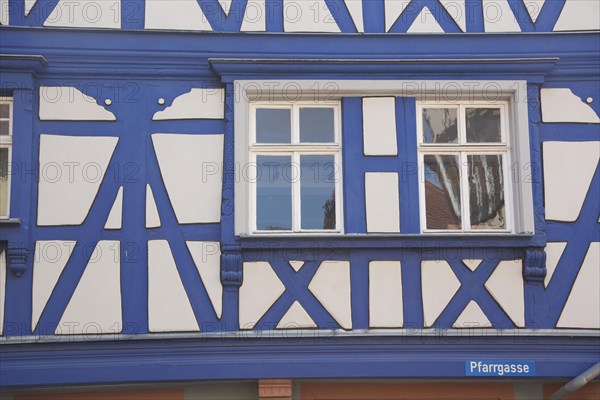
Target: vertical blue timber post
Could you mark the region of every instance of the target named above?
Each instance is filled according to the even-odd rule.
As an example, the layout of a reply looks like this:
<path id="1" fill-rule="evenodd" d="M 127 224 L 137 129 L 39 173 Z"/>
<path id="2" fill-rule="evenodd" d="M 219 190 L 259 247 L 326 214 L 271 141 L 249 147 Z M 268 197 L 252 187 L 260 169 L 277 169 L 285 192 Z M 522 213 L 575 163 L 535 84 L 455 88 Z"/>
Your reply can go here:
<path id="1" fill-rule="evenodd" d="M 539 125 L 541 118 L 540 85 L 532 83 L 527 85 L 527 95 L 531 159 L 529 170 L 531 178 L 534 206 L 534 218 L 535 234 L 545 236 L 545 210 L 543 205 L 542 166 L 541 144 L 539 133 Z M 543 316 L 545 296 L 544 279 L 547 273 L 546 266 L 546 255 L 544 248 L 532 247 L 526 249 L 523 257 L 523 274 L 525 281 L 525 322 L 527 328 L 545 328 L 542 326 L 544 320 Z M 526 166 L 518 166 L 519 171 L 523 172 Z M 522 173 L 519 179 L 524 179 Z"/>
<path id="2" fill-rule="evenodd" d="M 222 197 L 221 212 L 221 281 L 224 287 L 222 325 L 223 331 L 238 331 L 238 291 L 242 281 L 241 260 L 241 249 L 239 241 L 235 236 L 234 203 L 235 166 L 234 147 L 234 88 L 232 82 L 227 82 L 225 90 L 225 124 Z"/>
<path id="3" fill-rule="evenodd" d="M 39 148 L 39 135 L 34 135 L 34 117 L 37 111 L 36 104 L 37 100 L 33 77 L 28 73 L 5 74 L 3 70 L 0 91 L 1 95 L 12 94 L 13 102 L 13 132 L 20 132 L 13 136 L 12 164 L 15 169 L 12 174 L 12 186 L 10 211 L 11 217 L 18 220 L 17 224 L 3 225 L 0 240 L 5 241 L 6 281 L 6 288 L 0 288 L 0 295 L 5 295 L 3 336 L 23 336 L 31 334 L 32 282 L 35 245 L 32 239 L 32 224 L 36 223 L 34 203 L 37 208 L 37 200 L 33 197 L 29 185 L 37 182 L 39 173 L 32 150 Z M 32 68 L 38 72 L 45 68 L 45 61 L 40 61 L 38 69 Z"/>

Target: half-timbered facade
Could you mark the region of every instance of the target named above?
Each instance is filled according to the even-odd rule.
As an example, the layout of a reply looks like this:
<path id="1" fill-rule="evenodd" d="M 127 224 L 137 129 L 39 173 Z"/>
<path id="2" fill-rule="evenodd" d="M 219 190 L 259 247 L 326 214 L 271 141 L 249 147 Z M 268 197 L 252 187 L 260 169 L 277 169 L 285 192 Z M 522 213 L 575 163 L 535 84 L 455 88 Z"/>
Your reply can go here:
<path id="1" fill-rule="evenodd" d="M 496 395 L 500 398 L 542 398 L 598 362 L 600 357 L 600 1 L 579 0 L 1 0 L 0 5 L 0 387 L 9 400 L 81 390 L 115 398 L 329 398 L 398 398 Z M 600 386 L 591 384 L 581 396 L 597 396 Z"/>

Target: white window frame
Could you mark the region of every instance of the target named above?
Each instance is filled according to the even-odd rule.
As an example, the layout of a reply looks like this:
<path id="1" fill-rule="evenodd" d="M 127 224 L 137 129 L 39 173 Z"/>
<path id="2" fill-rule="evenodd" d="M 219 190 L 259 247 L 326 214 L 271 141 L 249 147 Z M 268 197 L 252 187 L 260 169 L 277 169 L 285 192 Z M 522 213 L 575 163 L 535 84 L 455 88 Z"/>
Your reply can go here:
<path id="1" fill-rule="evenodd" d="M 292 164 L 299 172 L 301 155 L 333 155 L 336 178 L 335 185 L 336 229 L 301 229 L 301 205 L 300 178 L 292 180 L 292 230 L 257 230 L 257 211 L 256 206 L 257 182 L 256 177 L 249 178 L 250 190 L 249 213 L 251 230 L 253 234 L 292 234 L 297 233 L 338 234 L 343 233 L 343 212 L 342 157 L 341 128 L 341 105 L 339 101 L 301 101 L 291 102 L 279 101 L 277 102 L 251 102 L 249 109 L 249 145 L 248 149 L 250 165 L 257 166 L 257 156 L 261 155 L 278 156 L 290 156 Z M 291 109 L 291 143 L 256 143 L 256 110 L 260 108 L 283 109 Z M 300 108 L 332 108 L 334 112 L 334 143 L 300 142 Z"/>
<path id="2" fill-rule="evenodd" d="M 242 79 L 233 81 L 234 93 L 234 133 L 236 169 L 235 192 L 235 234 L 240 236 L 259 235 L 253 233 L 250 224 L 250 187 L 248 177 L 249 154 L 248 150 L 250 125 L 249 121 L 250 105 L 255 101 L 266 101 L 270 102 L 288 98 L 292 92 L 295 100 L 311 100 L 340 100 L 345 97 L 382 97 L 397 96 L 412 97 L 419 101 L 438 99 L 445 96 L 453 101 L 472 101 L 471 98 L 486 95 L 489 101 L 488 88 L 494 88 L 494 97 L 501 101 L 507 101 L 511 124 L 509 130 L 512 149 L 511 154 L 512 158 L 511 173 L 514 179 L 512 187 L 513 223 L 513 234 L 531 236 L 535 231 L 535 222 L 530 160 L 531 156 L 527 94 L 527 80 L 438 80 L 434 79 L 420 80 L 406 80 L 340 79 L 336 80 L 310 79 L 270 79 L 258 80 Z M 470 235 L 470 232 L 454 231 L 459 235 Z M 494 230 L 494 234 L 505 234 Z M 478 231 L 474 234 L 482 234 Z"/>
<path id="3" fill-rule="evenodd" d="M 11 188 L 11 180 L 10 167 L 12 160 L 13 129 L 13 108 L 14 110 L 12 97 L 6 96 L 2 96 L 0 99 L 0 104 L 9 104 L 9 114 L 8 118 L 0 118 L 0 120 L 4 121 L 9 120 L 9 135 L 0 135 L 0 148 L 8 148 L 8 161 L 9 171 L 7 181 L 8 188 L 7 193 L 7 199 L 6 214 L 4 215 L 0 214 L 0 219 L 10 219 Z"/>
<path id="4" fill-rule="evenodd" d="M 434 102 L 425 100 L 417 102 L 416 108 L 417 116 L 417 141 L 419 165 L 419 197 L 421 233 L 451 233 L 455 234 L 474 233 L 514 233 L 513 188 L 512 168 L 508 166 L 512 166 L 511 123 L 508 101 L 484 101 Z M 458 156 L 460 171 L 461 229 L 427 229 L 425 186 L 425 166 L 424 159 L 425 155 L 451 155 Z M 505 214 L 505 229 L 472 229 L 470 221 L 470 197 L 468 177 L 468 163 L 466 158 L 470 155 L 502 155 L 502 169 L 504 188 Z M 441 143 L 424 143 L 423 138 L 423 128 L 422 111 L 426 108 L 451 108 L 457 110 L 458 142 L 445 144 Z M 466 136 L 466 108 L 487 108 L 500 109 L 500 124 L 501 142 L 494 142 L 468 143 Z"/>

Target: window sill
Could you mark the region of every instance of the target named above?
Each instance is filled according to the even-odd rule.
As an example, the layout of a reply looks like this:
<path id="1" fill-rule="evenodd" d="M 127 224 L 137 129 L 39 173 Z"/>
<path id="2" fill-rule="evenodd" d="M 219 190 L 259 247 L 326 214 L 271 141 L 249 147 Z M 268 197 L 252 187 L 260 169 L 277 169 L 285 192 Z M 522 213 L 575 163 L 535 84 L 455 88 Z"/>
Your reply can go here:
<path id="1" fill-rule="evenodd" d="M 422 234 L 285 234 L 280 235 L 266 234 L 240 235 L 242 249 L 255 250 L 260 248 L 288 246 L 296 248 L 322 248 L 331 247 L 353 249 L 365 249 L 388 248 L 392 249 L 429 248 L 439 248 L 443 247 L 454 248 L 480 247 L 491 248 L 513 248 L 544 247 L 546 242 L 545 235 L 519 234 L 461 233 L 457 234 L 433 233 L 435 234 L 426 233 Z"/>

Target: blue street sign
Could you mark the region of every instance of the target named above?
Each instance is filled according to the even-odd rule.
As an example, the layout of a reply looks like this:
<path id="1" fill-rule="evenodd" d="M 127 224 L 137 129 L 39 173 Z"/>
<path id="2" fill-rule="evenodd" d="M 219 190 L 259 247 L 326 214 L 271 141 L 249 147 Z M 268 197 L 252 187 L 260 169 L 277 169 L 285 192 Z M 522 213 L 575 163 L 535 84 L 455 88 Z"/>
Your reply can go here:
<path id="1" fill-rule="evenodd" d="M 467 360 L 465 363 L 465 376 L 488 376 L 501 377 L 508 376 L 512 377 L 517 376 L 535 376 L 535 362 L 531 361 L 490 360 Z"/>

